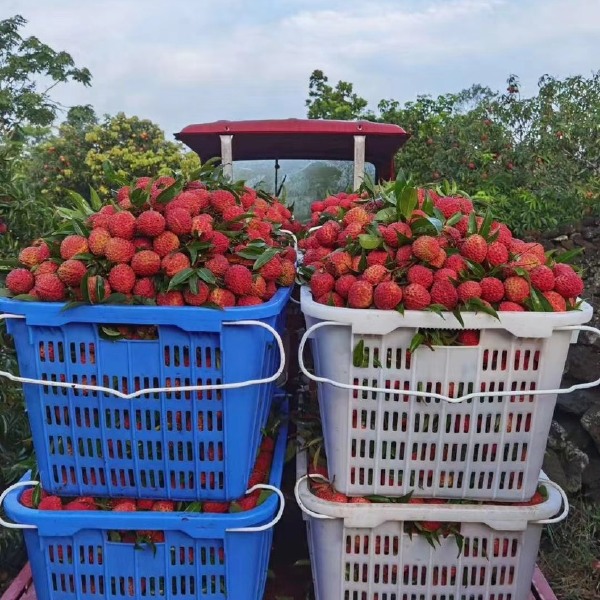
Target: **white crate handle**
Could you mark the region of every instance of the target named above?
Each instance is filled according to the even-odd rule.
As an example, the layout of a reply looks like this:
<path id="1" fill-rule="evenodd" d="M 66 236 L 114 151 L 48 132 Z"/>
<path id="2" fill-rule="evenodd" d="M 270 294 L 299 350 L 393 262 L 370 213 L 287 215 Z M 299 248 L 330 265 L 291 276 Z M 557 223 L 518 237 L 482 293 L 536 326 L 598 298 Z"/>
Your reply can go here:
<path id="1" fill-rule="evenodd" d="M 459 397 L 453 398 L 438 393 L 413 390 L 398 389 L 348 384 L 332 380 L 328 378 L 314 375 L 307 370 L 304 364 L 303 355 L 305 345 L 312 334 L 320 328 L 332 326 L 340 326 L 347 327 L 351 324 L 329 321 L 323 321 L 313 325 L 307 329 L 299 344 L 298 359 L 300 369 L 306 377 L 318 383 L 325 383 L 342 389 L 366 391 L 370 392 L 414 396 L 424 398 L 433 398 L 442 400 L 452 403 L 457 403 L 474 398 L 492 394 L 488 391 L 473 392 Z M 600 385 L 600 377 L 594 381 L 576 384 L 566 388 L 543 390 L 516 390 L 494 391 L 493 396 L 502 397 L 514 396 L 520 394 L 526 395 L 563 394 Z M 588 331 L 600 336 L 600 329 L 584 325 L 558 327 L 553 331 Z"/>
<path id="2" fill-rule="evenodd" d="M 563 510 L 556 516 L 551 518 L 545 519 L 541 519 L 536 521 L 532 521 L 533 524 L 537 524 L 542 525 L 552 524 L 560 522 L 566 518 L 569 512 L 570 508 L 568 497 L 564 491 L 560 486 L 548 479 L 541 479 L 540 482 L 547 486 L 552 486 L 560 495 L 562 500 L 562 504 Z"/>
<path id="3" fill-rule="evenodd" d="M 260 321 L 252 320 L 239 320 L 241 321 L 224 322 L 223 325 L 230 325 L 237 326 L 252 325 L 262 327 L 271 333 L 275 339 L 280 353 L 280 365 L 276 372 L 271 376 L 267 378 L 222 384 L 215 384 L 168 387 L 146 388 L 127 394 L 114 389 L 101 386 L 64 382 L 33 379 L 16 376 L 8 372 L 0 371 L 0 376 L 16 382 L 35 384 L 44 386 L 95 391 L 110 394 L 125 399 L 132 399 L 147 394 L 170 392 L 237 389 L 248 386 L 269 383 L 278 379 L 285 369 L 285 351 L 281 337 L 275 329 L 269 325 Z M 25 318 L 21 315 L 1 314 L 0 319 L 13 318 Z"/>
<path id="4" fill-rule="evenodd" d="M 249 527 L 231 528 L 225 530 L 228 532 L 260 532 L 271 528 L 277 524 L 281 518 L 283 514 L 285 506 L 285 499 L 281 491 L 276 487 L 266 484 L 256 484 L 245 493 L 248 494 L 259 489 L 264 489 L 272 491 L 279 497 L 279 508 L 274 518 L 268 523 L 259 526 Z"/>
<path id="5" fill-rule="evenodd" d="M 6 496 L 14 490 L 23 487 L 39 485 L 37 484 L 40 482 L 33 480 L 29 481 L 23 482 L 18 482 L 10 486 L 6 489 L 0 495 L 0 509 Z M 37 526 L 29 524 L 22 524 L 7 522 L 0 515 L 0 525 L 8 529 L 37 529 Z"/>
<path id="6" fill-rule="evenodd" d="M 312 517 L 318 519 L 327 520 L 336 519 L 330 516 L 317 513 L 307 508 L 303 503 L 300 498 L 299 491 L 299 487 L 301 483 L 305 480 L 309 478 L 309 475 L 304 475 L 298 479 L 295 485 L 294 489 L 294 493 L 296 501 L 301 510 L 306 514 Z M 324 481 L 328 481 L 325 477 L 315 474 L 310 477 L 317 477 L 323 479 Z"/>

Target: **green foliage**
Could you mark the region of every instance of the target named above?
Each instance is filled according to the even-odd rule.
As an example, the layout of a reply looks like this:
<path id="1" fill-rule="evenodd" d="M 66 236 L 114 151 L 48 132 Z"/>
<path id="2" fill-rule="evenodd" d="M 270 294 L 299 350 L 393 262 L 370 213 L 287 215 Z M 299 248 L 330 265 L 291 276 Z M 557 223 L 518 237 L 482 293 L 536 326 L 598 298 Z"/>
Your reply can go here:
<path id="1" fill-rule="evenodd" d="M 559 80 L 546 74 L 539 80 L 537 94 L 528 98 L 520 96 L 518 76 L 510 75 L 504 93 L 477 84 L 457 93 L 442 95 L 436 98 L 422 95 L 402 105 L 396 100 L 381 100 L 378 105 L 378 116 L 372 115 L 373 120 L 399 124 L 412 136 L 396 157 L 397 168 L 409 171 L 420 184 L 437 183 L 445 179 L 456 181 L 460 188 L 480 192 L 479 198 L 490 203 L 496 217 L 502 219 L 519 234 L 549 229 L 579 219 L 586 214 L 597 214 L 600 203 L 600 71 L 587 78 L 579 76 Z M 336 90 L 321 83 L 328 80 L 320 71 L 315 71 L 310 82 L 309 117 L 356 119 L 359 113 L 351 108 L 356 105 L 366 115 L 366 101 L 353 93 L 351 100 L 336 92 L 353 89 L 351 83 L 339 82 Z"/>
<path id="2" fill-rule="evenodd" d="M 104 197 L 110 192 L 104 184 L 105 178 L 103 164 L 109 161 L 113 166 L 117 175 L 128 179 L 144 176 L 171 175 L 173 171 L 180 171 L 185 175 L 199 167 L 199 159 L 195 153 L 184 153 L 181 144 L 165 140 L 164 133 L 159 127 L 150 121 L 134 117 L 128 117 L 122 112 L 113 117 L 105 116 L 103 122 L 93 127 L 86 133 L 85 140 L 90 146 L 85 162 L 90 174 L 90 184 Z"/>
<path id="3" fill-rule="evenodd" d="M 314 70 L 310 77 L 309 84 L 309 97 L 306 101 L 309 117 L 314 119 L 321 118 L 345 120 L 360 119 L 373 119 L 373 112 L 365 111 L 368 102 L 353 92 L 353 84 L 339 81 L 334 88 L 327 83 L 328 79 L 321 70 Z"/>
<path id="4" fill-rule="evenodd" d="M 56 85 L 71 80 L 90 86 L 91 76 L 89 70 L 75 67 L 72 57 L 64 51 L 57 52 L 34 37 L 22 38 L 18 31 L 28 22 L 18 14 L 11 18 L 0 21 L 0 100 L 0 136 L 5 136 L 19 126 L 27 124 L 42 126 L 50 125 L 56 117 L 58 105 L 47 93 Z M 40 89 L 40 81 L 49 82 L 48 88 Z"/>

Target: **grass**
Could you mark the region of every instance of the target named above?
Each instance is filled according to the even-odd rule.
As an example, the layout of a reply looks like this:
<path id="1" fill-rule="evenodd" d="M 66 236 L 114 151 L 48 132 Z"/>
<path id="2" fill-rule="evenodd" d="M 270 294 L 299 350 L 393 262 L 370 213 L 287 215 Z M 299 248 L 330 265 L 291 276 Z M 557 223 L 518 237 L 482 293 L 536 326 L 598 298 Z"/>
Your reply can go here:
<path id="1" fill-rule="evenodd" d="M 600 505 L 578 498 L 572 500 L 571 509 L 567 519 L 558 525 L 548 526 L 543 535 L 539 559 L 539 565 L 560 600 L 598 600 L 600 596 Z"/>

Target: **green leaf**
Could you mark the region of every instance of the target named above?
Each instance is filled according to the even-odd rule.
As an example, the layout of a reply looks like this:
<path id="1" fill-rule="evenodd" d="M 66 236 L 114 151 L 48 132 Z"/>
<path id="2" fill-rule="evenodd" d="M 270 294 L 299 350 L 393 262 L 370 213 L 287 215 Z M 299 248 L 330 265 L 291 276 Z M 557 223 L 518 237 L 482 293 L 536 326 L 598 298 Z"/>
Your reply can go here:
<path id="1" fill-rule="evenodd" d="M 179 180 L 176 180 L 174 183 L 162 190 L 156 199 L 156 202 L 160 204 L 166 204 L 172 200 L 176 196 L 181 192 L 183 183 Z"/>
<path id="2" fill-rule="evenodd" d="M 61 312 L 69 310 L 80 306 L 84 306 L 89 305 L 85 302 L 81 301 L 69 301 L 61 308 Z"/>
<path id="3" fill-rule="evenodd" d="M 198 513 L 202 512 L 202 504 L 203 503 L 195 501 L 197 502 L 192 502 L 185 508 L 184 512 L 191 512 Z"/>
<path id="4" fill-rule="evenodd" d="M 411 224 L 412 233 L 416 235 L 425 235 L 436 236 L 440 233 L 443 228 L 442 222 L 438 219 L 434 217 L 430 217 L 426 218 L 424 217 L 418 219 Z"/>
<path id="5" fill-rule="evenodd" d="M 190 277 L 189 282 L 189 288 L 192 293 L 193 294 L 197 294 L 199 289 L 198 287 L 199 279 L 198 275 L 195 271 L 194 274 Z"/>
<path id="6" fill-rule="evenodd" d="M 260 256 L 264 253 L 264 249 L 253 247 L 255 248 L 247 247 L 246 249 L 236 252 L 236 255 L 248 259 L 253 260 Z"/>
<path id="7" fill-rule="evenodd" d="M 486 239 L 487 239 L 488 235 L 490 231 L 493 220 L 492 211 L 488 208 L 484 217 L 481 227 L 480 231 L 480 235 Z"/>
<path id="8" fill-rule="evenodd" d="M 473 234 L 477 232 L 477 224 L 475 212 L 472 212 L 469 217 L 468 230 L 468 234 Z"/>
<path id="9" fill-rule="evenodd" d="M 91 207 L 95 212 L 99 211 L 102 207 L 102 202 L 98 194 L 95 189 L 91 186 L 89 186 L 90 188 L 90 203 Z"/>
<path id="10" fill-rule="evenodd" d="M 365 252 L 362 252 L 358 267 L 359 267 L 359 271 L 363 271 L 367 268 L 368 264 L 366 254 Z"/>
<path id="11" fill-rule="evenodd" d="M 359 368 L 363 368 L 364 350 L 364 340 L 360 340 L 356 345 L 353 351 L 353 366 Z"/>
<path id="12" fill-rule="evenodd" d="M 581 248 L 576 248 L 562 253 L 554 256 L 555 263 L 570 263 L 574 258 L 578 256 L 584 252 L 584 248 L 580 247 Z"/>
<path id="13" fill-rule="evenodd" d="M 464 321 L 462 317 L 461 312 L 459 308 L 455 308 L 452 312 L 455 317 L 459 322 L 464 329 Z"/>
<path id="14" fill-rule="evenodd" d="M 121 187 L 128 185 L 128 182 L 118 175 L 109 161 L 105 161 L 102 166 L 106 180 L 112 185 L 115 185 Z"/>
<path id="15" fill-rule="evenodd" d="M 366 250 L 372 250 L 377 248 L 381 245 L 382 241 L 381 237 L 369 234 L 360 234 L 358 237 L 360 246 Z"/>
<path id="16" fill-rule="evenodd" d="M 457 224 L 458 222 L 462 220 L 463 216 L 462 212 L 458 212 L 453 215 L 446 221 L 446 225 L 449 226 L 453 226 Z"/>
<path id="17" fill-rule="evenodd" d="M 417 332 L 413 337 L 410 344 L 409 348 L 409 352 L 414 353 L 418 347 L 422 345 L 425 340 L 425 336 L 421 333 Z"/>
<path id="18" fill-rule="evenodd" d="M 32 295 L 28 294 L 20 294 L 13 296 L 12 299 L 21 301 L 34 302 L 38 302 L 41 300 L 40 299 Z"/>
<path id="19" fill-rule="evenodd" d="M 309 559 L 302 559 L 295 561 L 293 564 L 294 567 L 310 567 L 311 563 Z"/>
<path id="20" fill-rule="evenodd" d="M 102 304 L 124 304 L 128 303 L 129 299 L 125 294 L 119 293 L 112 293 L 101 301 Z"/>
<path id="21" fill-rule="evenodd" d="M 275 256 L 278 254 L 278 250 L 275 248 L 269 248 L 253 263 L 253 270 L 258 270 L 267 263 Z"/>
<path id="22" fill-rule="evenodd" d="M 439 315 L 441 317 L 445 319 L 444 314 L 448 309 L 444 306 L 440 304 L 431 304 L 425 309 Z"/>
<path id="23" fill-rule="evenodd" d="M 79 211 L 85 215 L 89 215 L 93 213 L 93 212 L 86 200 L 78 193 L 72 190 L 66 190 L 72 202 Z"/>
<path id="24" fill-rule="evenodd" d="M 196 273 L 200 279 L 207 283 L 211 285 L 217 285 L 217 279 L 213 273 L 209 269 L 205 268 L 196 269 Z"/>
<path id="25" fill-rule="evenodd" d="M 375 218 L 376 221 L 387 223 L 394 221 L 396 215 L 396 211 L 394 207 L 389 207 L 382 209 L 376 213 Z"/>
<path id="26" fill-rule="evenodd" d="M 468 307 L 474 309 L 478 312 L 482 312 L 490 315 L 499 320 L 500 320 L 499 316 L 495 309 L 488 305 L 478 298 L 471 298 L 467 304 Z"/>
<path id="27" fill-rule="evenodd" d="M 171 291 L 172 289 L 188 280 L 188 279 L 197 272 L 192 268 L 188 267 L 179 272 L 174 276 L 172 278 L 168 286 L 167 291 Z"/>

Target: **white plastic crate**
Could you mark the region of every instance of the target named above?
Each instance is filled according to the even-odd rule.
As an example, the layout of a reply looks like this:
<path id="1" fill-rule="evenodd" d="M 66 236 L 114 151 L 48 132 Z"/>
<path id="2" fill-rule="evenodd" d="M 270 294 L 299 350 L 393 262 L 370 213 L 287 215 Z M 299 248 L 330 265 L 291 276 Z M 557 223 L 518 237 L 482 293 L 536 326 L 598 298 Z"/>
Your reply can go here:
<path id="1" fill-rule="evenodd" d="M 473 505 L 461 504 L 342 504 L 329 502 L 318 498 L 309 491 L 306 478 L 298 480 L 295 491 L 298 504 L 307 515 L 307 528 L 316 600 L 528 600 L 543 524 L 562 520 L 569 511 L 563 491 L 554 484 L 545 483 L 549 493 L 546 502 L 532 506 Z M 404 528 L 407 521 L 459 522 L 464 545 L 461 552 L 453 535 L 441 539 L 439 546 L 432 547 L 422 535 L 408 535 Z M 561 495 L 565 503 L 560 516 L 551 519 L 561 508 Z"/>
<path id="2" fill-rule="evenodd" d="M 463 313 L 464 328 L 481 331 L 478 346 L 419 347 L 412 355 L 408 349 L 418 329 L 463 329 L 452 313 L 441 316 L 432 312 L 365 310 L 331 307 L 314 302 L 308 287 L 301 290 L 301 305 L 308 327 L 299 347 L 299 364 L 304 374 L 319 383 L 318 393 L 329 473 L 339 491 L 352 496 L 372 495 L 401 496 L 412 491 L 415 497 L 466 498 L 481 500 L 517 501 L 530 499 L 536 488 L 558 391 L 570 343 L 576 342 L 578 330 L 600 331 L 581 324 L 591 320 L 592 308 L 585 302 L 579 311 L 560 313 L 501 313 L 500 321 L 483 313 Z M 315 374 L 308 373 L 303 363 L 304 346 L 311 337 Z M 353 351 L 361 341 L 364 345 L 364 363 L 368 366 L 353 367 Z M 596 385 L 598 381 L 559 392 Z"/>

